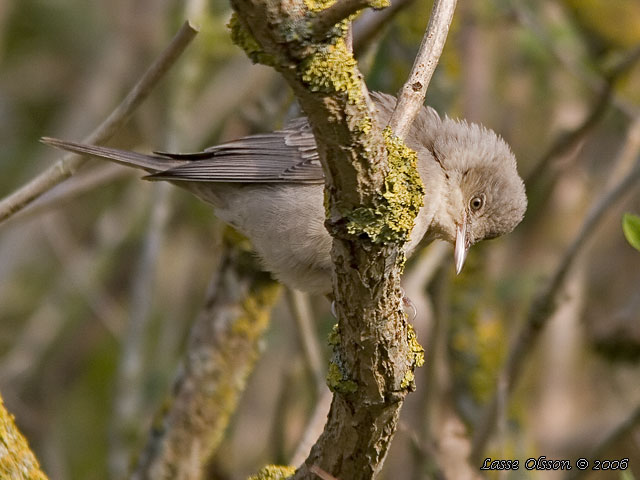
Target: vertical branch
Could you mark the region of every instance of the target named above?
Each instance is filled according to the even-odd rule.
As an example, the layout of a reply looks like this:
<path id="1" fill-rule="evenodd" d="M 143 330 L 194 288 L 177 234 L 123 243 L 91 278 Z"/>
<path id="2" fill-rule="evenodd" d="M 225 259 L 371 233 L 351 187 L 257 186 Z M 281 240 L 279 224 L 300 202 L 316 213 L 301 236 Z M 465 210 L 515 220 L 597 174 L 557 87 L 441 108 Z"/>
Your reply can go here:
<path id="1" fill-rule="evenodd" d="M 327 230 L 334 237 L 332 255 L 334 265 L 333 290 L 339 325 L 332 339 L 334 352 L 328 377 L 334 395 L 326 427 L 305 462 L 295 473 L 294 479 L 312 479 L 320 469 L 337 478 L 371 479 L 380 471 L 397 427 L 398 416 L 406 394 L 413 388 L 414 368 L 423 362 L 423 352 L 400 306 L 400 276 L 404 263 L 402 250 L 422 201 L 423 189 L 417 172 L 415 153 L 408 150 L 401 141 L 421 104 L 429 81 L 441 53 L 455 5 L 453 0 L 436 0 L 428 34 L 422 44 L 403 106 L 397 109 L 393 126 L 401 128 L 396 139 L 384 134 L 376 121 L 371 100 L 347 43 L 348 19 L 343 17 L 363 4 L 343 0 L 327 8 L 301 0 L 270 2 L 259 0 L 231 0 L 236 15 L 232 20 L 232 36 L 253 60 L 270 65 L 280 72 L 292 88 L 312 126 L 324 172 L 327 203 Z M 401 183 L 406 189 L 402 196 L 386 197 L 387 175 L 398 175 L 400 169 L 407 173 Z M 394 216 L 400 213 L 407 216 L 408 222 Z"/>
<path id="2" fill-rule="evenodd" d="M 156 266 L 170 210 L 169 201 L 170 185 L 161 183 L 152 185 L 151 206 L 151 216 L 145 238 L 141 256 L 134 272 L 131 290 L 131 310 L 126 329 L 123 336 L 116 383 L 113 418 L 110 425 L 111 433 L 110 437 L 111 443 L 109 451 L 109 467 L 113 478 L 124 478 L 128 471 L 132 438 L 139 438 L 139 421 L 143 412 L 143 403 L 145 356 L 145 343 L 150 319 Z"/>

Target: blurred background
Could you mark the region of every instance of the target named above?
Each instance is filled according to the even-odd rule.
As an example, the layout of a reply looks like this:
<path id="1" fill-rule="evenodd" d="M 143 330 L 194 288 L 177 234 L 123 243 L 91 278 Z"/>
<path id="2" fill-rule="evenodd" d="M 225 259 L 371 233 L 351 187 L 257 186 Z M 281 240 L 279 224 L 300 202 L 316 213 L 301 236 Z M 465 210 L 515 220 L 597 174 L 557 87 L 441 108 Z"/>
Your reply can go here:
<path id="1" fill-rule="evenodd" d="M 543 455 L 549 458 L 630 459 L 627 471 L 586 472 L 585 478 L 640 479 L 640 254 L 625 241 L 620 221 L 624 212 L 640 213 L 640 184 L 635 182 L 587 229 L 553 300 L 552 314 L 531 331 L 530 350 L 511 347 L 538 306 L 534 300 L 555 275 L 591 209 L 635 167 L 640 150 L 640 3 L 634 0 L 459 1 L 445 51 L 428 92 L 427 103 L 443 114 L 482 123 L 500 133 L 513 148 L 528 189 L 529 207 L 525 220 L 511 235 L 473 247 L 462 275 L 455 277 L 450 246 L 430 244 L 408 264 L 404 288 L 417 306 L 416 331 L 427 352 L 427 364 L 416 372 L 417 391 L 408 397 L 381 479 L 473 478 L 485 457 L 525 460 Z M 51 479 L 117 479 L 145 442 L 153 418 L 171 388 L 193 319 L 203 306 L 221 246 L 221 227 L 210 208 L 178 188 L 141 181 L 139 172 L 93 160 L 76 175 L 0 226 L 0 392 Z M 273 70 L 252 65 L 228 37 L 229 5 L 226 1 L 2 0 L 0 7 L 0 199 L 52 164 L 61 155 L 37 142 L 44 135 L 79 141 L 104 119 L 131 88 L 187 17 L 200 26 L 201 32 L 169 74 L 108 144 L 136 150 L 193 151 L 234 137 L 278 128 L 297 111 L 290 90 Z M 209 467 L 209 479 L 241 479 L 268 463 L 288 463 L 322 394 L 300 340 L 300 324 L 293 317 L 285 295 L 274 310 L 257 365 L 223 441 Z M 370 89 L 395 93 L 405 80 L 429 18 L 431 1 L 393 0 L 395 15 L 367 12 L 354 30 L 360 65 Z M 313 333 L 326 366 L 329 354 L 326 339 L 335 321 L 325 298 L 310 298 Z M 522 468 L 488 478 L 567 478 L 567 472 L 529 472 Z M 511 388 L 500 382 L 512 349 L 523 354 Z M 492 402 L 497 406 L 491 435 L 483 438 L 481 426 Z M 463 468 L 474 444 L 483 446 Z"/>

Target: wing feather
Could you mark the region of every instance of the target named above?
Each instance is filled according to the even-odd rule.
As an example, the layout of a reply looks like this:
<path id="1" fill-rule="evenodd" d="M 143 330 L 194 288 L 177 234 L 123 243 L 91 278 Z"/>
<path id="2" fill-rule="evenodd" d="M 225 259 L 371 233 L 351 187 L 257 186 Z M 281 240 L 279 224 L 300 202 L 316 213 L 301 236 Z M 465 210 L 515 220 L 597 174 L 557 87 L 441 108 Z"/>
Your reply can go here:
<path id="1" fill-rule="evenodd" d="M 279 182 L 312 183 L 323 183 L 324 177 L 317 153 L 315 139 L 306 119 L 294 119 L 284 129 L 270 133 L 252 135 L 211 147 L 202 152 L 179 154 L 156 152 L 157 154 L 176 160 L 188 160 L 188 162 L 167 170 L 150 175 L 147 178 L 160 180 L 226 182 L 264 183 Z"/>

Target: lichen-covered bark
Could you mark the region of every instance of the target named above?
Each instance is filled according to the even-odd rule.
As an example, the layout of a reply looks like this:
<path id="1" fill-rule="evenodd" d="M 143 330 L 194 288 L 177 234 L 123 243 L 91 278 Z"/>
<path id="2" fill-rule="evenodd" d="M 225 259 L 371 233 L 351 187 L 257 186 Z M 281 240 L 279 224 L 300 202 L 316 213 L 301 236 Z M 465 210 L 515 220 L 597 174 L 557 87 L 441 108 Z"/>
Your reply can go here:
<path id="1" fill-rule="evenodd" d="M 2 397 L 0 397 L 0 478 L 14 480 L 47 480 L 46 476 L 41 470 L 38 462 L 34 454 L 30 449 L 27 441 L 15 425 L 13 417 L 6 409 L 3 402 Z"/>
<path id="2" fill-rule="evenodd" d="M 248 248 L 242 248 L 237 241 L 227 247 L 206 307 L 197 319 L 191 331 L 184 365 L 175 383 L 171 403 L 167 405 L 152 432 L 133 478 L 158 480 L 167 479 L 201 479 L 204 466 L 220 442 L 259 353 L 259 342 L 269 322 L 270 311 L 278 296 L 279 286 L 266 274 L 261 272 L 254 254 Z"/>
<path id="3" fill-rule="evenodd" d="M 421 362 L 415 337 L 401 309 L 399 281 L 404 262 L 403 243 L 407 240 L 422 201 L 423 190 L 416 169 L 415 154 L 388 133 L 386 137 L 375 119 L 366 87 L 345 41 L 347 21 L 340 21 L 319 38 L 313 22 L 322 10 L 332 5 L 333 1 L 291 0 L 230 0 L 236 13 L 231 23 L 233 38 L 253 60 L 272 66 L 282 74 L 294 91 L 313 128 L 326 179 L 327 228 L 334 238 L 332 254 L 335 267 L 333 279 L 338 325 L 332 341 L 334 351 L 328 378 L 334 397 L 327 426 L 304 464 L 292 478 L 318 478 L 308 469 L 316 465 L 339 479 L 371 479 L 381 468 L 396 427 L 400 408 L 406 393 L 413 388 L 413 370 Z"/>

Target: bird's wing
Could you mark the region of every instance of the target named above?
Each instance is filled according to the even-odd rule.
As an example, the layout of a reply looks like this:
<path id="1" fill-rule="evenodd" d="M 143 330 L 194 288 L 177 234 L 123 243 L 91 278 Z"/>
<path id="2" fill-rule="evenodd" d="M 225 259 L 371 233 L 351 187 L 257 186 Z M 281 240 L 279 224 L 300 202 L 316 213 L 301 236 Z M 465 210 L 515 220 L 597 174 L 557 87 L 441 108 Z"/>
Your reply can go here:
<path id="1" fill-rule="evenodd" d="M 155 154 L 172 159 L 186 161 L 181 165 L 149 175 L 149 179 L 184 181 L 263 183 L 282 182 L 305 183 L 324 183 L 324 177 L 317 153 L 315 139 L 306 119 L 300 118 L 292 121 L 282 130 L 269 133 L 248 136 L 209 148 L 203 152 L 180 154 L 157 152 Z"/>

